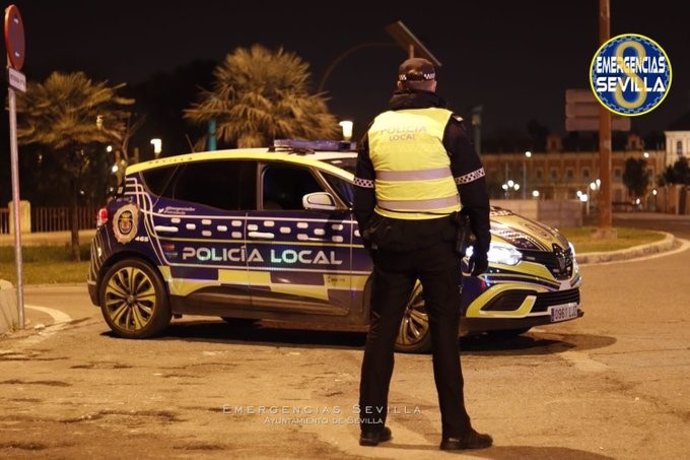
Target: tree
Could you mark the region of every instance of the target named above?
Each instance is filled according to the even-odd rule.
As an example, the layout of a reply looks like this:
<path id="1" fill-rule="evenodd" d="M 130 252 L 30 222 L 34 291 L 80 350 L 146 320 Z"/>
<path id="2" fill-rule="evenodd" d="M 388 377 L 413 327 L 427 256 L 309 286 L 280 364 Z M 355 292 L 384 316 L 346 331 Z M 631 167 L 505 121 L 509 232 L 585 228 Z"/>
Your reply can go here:
<path id="1" fill-rule="evenodd" d="M 145 117 L 146 122 L 132 139 L 132 145 L 140 147 L 140 157 L 142 161 L 155 158 L 150 142 L 150 138 L 161 138 L 163 142 L 162 157 L 186 153 L 193 149 L 190 139 L 198 139 L 206 133 L 206 126 L 194 125 L 183 119 L 184 111 L 196 97 L 200 87 L 209 87 L 213 80 L 212 72 L 219 62 L 212 60 L 198 60 L 178 67 L 169 72 L 159 72 L 139 84 L 127 88 L 128 94 L 136 100 L 136 110 L 139 118 Z"/>
<path id="2" fill-rule="evenodd" d="M 308 139 L 331 138 L 340 134 L 336 118 L 329 113 L 326 103 L 327 99 L 320 94 L 310 94 L 308 90 L 309 66 L 298 56 L 281 48 L 275 53 L 260 45 L 253 45 L 250 49 L 238 48 L 232 53 L 227 55 L 224 60 L 214 71 L 215 80 L 211 90 L 202 90 L 196 103 L 184 111 L 184 118 L 196 124 L 203 124 L 215 119 L 218 139 L 224 143 L 241 147 L 253 147 L 268 146 L 274 138 L 295 138 Z M 206 143 L 202 137 L 200 144 Z"/>
<path id="3" fill-rule="evenodd" d="M 624 184 L 633 198 L 637 198 L 644 197 L 650 180 L 651 172 L 646 167 L 646 160 L 642 159 L 628 158 L 625 163 L 625 168 L 622 178 Z"/>
<path id="4" fill-rule="evenodd" d="M 53 72 L 43 83 L 29 82 L 27 92 L 19 95 L 17 99 L 18 128 L 17 135 L 19 144 L 39 144 L 45 147 L 48 154 L 53 155 L 59 170 L 54 171 L 55 187 L 68 187 L 70 199 L 70 224 L 73 258 L 79 261 L 79 247 L 77 209 L 80 197 L 89 183 L 90 178 L 97 177 L 96 166 L 103 163 L 101 156 L 105 155 L 105 144 L 115 144 L 127 160 L 126 143 L 129 137 L 127 127 L 129 113 L 123 109 L 135 101 L 118 96 L 117 91 L 125 85 L 108 86 L 107 82 L 94 82 L 81 71 L 68 74 Z"/>
<path id="5" fill-rule="evenodd" d="M 690 166 L 686 157 L 681 157 L 672 165 L 668 165 L 661 178 L 662 185 L 669 184 L 679 184 L 690 185 Z"/>

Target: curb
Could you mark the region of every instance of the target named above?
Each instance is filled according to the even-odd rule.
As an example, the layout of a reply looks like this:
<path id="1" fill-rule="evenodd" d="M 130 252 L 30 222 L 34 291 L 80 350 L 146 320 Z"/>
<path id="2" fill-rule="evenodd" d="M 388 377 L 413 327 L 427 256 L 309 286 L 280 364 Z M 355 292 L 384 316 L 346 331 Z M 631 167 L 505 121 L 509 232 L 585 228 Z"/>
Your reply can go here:
<path id="1" fill-rule="evenodd" d="M 576 260 L 578 264 L 597 263 L 609 262 L 627 260 L 669 251 L 677 246 L 678 242 L 675 236 L 666 232 L 658 232 L 664 234 L 664 239 L 658 242 L 640 245 L 616 251 L 598 252 L 593 252 L 580 254 L 576 254 Z"/>
<path id="2" fill-rule="evenodd" d="M 15 287 L 8 281 L 4 280 L 0 280 L 0 335 L 17 328 L 18 324 L 18 316 L 16 292 Z"/>

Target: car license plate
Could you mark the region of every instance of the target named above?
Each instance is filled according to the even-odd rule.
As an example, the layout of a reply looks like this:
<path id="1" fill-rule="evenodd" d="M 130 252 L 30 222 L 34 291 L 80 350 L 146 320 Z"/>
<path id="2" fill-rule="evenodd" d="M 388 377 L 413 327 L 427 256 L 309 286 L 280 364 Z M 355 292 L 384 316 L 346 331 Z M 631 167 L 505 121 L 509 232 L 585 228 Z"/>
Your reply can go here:
<path id="1" fill-rule="evenodd" d="M 549 307 L 549 310 L 551 322 L 558 322 L 567 320 L 577 318 L 578 314 L 578 304 L 574 302 L 571 303 Z"/>

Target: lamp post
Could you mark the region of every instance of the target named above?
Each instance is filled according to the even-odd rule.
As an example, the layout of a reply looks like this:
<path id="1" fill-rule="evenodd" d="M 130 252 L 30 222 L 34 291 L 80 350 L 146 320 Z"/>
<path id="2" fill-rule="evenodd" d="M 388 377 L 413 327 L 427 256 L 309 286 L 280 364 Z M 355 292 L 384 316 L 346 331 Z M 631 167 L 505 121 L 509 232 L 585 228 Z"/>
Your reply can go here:
<path id="1" fill-rule="evenodd" d="M 349 141 L 351 140 L 353 132 L 353 122 L 349 120 L 344 120 L 339 122 L 340 127 L 341 125 L 343 140 L 350 142 Z"/>
<path id="2" fill-rule="evenodd" d="M 524 155 L 523 162 L 523 178 L 522 199 L 526 199 L 527 189 L 527 161 L 532 155 L 531 151 L 526 151 Z"/>
<path id="3" fill-rule="evenodd" d="M 600 188 L 601 184 L 601 180 L 600 179 L 596 179 L 596 180 L 590 183 L 589 185 L 591 197 L 591 200 L 594 201 L 595 197 L 598 201 L 598 192 Z M 592 206 L 596 205 L 592 202 Z"/>
<path id="4" fill-rule="evenodd" d="M 159 157 L 162 151 L 162 140 L 159 138 L 154 138 L 150 140 L 150 142 L 153 146 L 155 159 Z"/>

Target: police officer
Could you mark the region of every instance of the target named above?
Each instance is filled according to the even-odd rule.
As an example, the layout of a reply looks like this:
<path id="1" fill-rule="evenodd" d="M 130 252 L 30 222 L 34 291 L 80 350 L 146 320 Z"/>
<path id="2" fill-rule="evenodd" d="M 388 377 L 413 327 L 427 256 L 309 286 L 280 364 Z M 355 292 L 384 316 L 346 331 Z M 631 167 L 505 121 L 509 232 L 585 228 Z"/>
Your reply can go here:
<path id="1" fill-rule="evenodd" d="M 489 202 L 483 166 L 466 134 L 461 118 L 445 108 L 445 101 L 435 93 L 437 84 L 434 65 L 426 59 L 412 58 L 404 61 L 399 67 L 397 87 L 389 103 L 389 110 L 378 115 L 371 124 L 360 145 L 355 180 L 354 210 L 365 244 L 370 250 L 375 265 L 371 299 L 372 311 L 361 371 L 359 408 L 361 421 L 360 445 L 375 446 L 392 438 L 391 431 L 386 425 L 388 392 L 394 363 L 394 344 L 405 308 L 417 280 L 422 284 L 432 340 L 433 368 L 442 421 L 441 449 L 449 450 L 486 448 L 492 445 L 492 438 L 473 429 L 464 404 L 463 380 L 458 349 L 461 268 L 460 259 L 455 250 L 456 226 L 454 217 L 459 210 L 468 215 L 476 241 L 471 262 L 472 275 L 476 276 L 488 269 L 487 254 L 490 242 L 489 223 Z"/>

